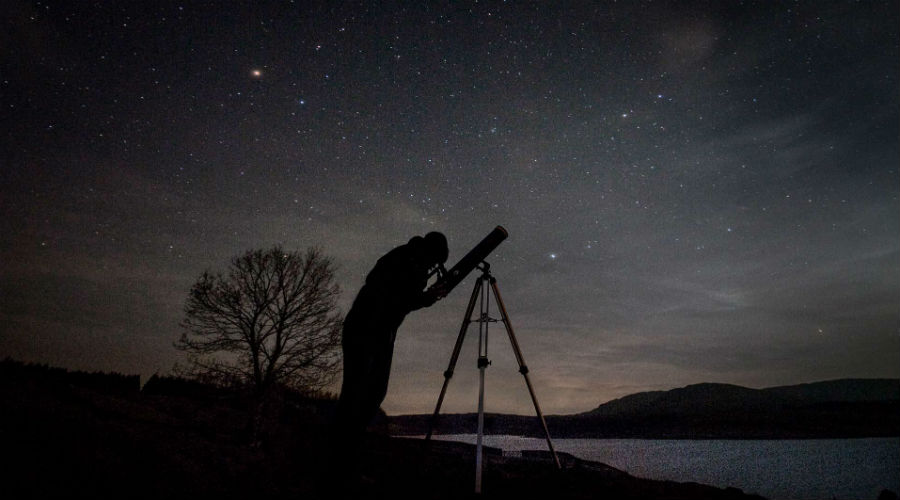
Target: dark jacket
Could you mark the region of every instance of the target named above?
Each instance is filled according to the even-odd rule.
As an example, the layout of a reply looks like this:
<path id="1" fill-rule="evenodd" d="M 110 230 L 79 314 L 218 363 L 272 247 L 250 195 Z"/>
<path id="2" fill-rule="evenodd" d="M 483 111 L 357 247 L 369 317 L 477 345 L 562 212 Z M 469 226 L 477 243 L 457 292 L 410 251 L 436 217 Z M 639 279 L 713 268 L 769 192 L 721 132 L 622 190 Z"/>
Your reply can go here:
<path id="1" fill-rule="evenodd" d="M 364 340 L 379 342 L 388 337 L 392 343 L 398 328 L 407 314 L 428 304 L 428 299 L 424 292 L 428 278 L 428 268 L 425 257 L 424 240 L 420 237 L 414 237 L 406 244 L 395 248 L 379 259 L 367 277 L 344 321 L 344 342 Z"/>

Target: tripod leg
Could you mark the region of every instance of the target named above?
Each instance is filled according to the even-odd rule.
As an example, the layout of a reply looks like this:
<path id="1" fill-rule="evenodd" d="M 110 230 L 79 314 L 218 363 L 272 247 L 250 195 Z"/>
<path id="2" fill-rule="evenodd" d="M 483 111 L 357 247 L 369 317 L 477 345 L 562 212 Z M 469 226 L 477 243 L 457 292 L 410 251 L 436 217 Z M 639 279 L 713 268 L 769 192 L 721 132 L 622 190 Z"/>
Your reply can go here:
<path id="1" fill-rule="evenodd" d="M 471 315 L 473 311 L 476 300 L 482 288 L 482 280 L 478 279 L 476 282 L 466 310 L 464 318 L 447 369 L 444 373 L 444 380 L 434 412 L 429 423 L 428 431 L 426 435 L 426 441 L 430 440 L 437 420 L 448 385 L 449 381 L 453 374 L 469 324 L 471 323 Z"/>
<path id="2" fill-rule="evenodd" d="M 521 351 L 513 331 L 511 323 L 497 286 L 496 280 L 491 276 L 490 283 L 501 314 L 502 320 L 505 326 L 516 358 L 520 368 L 519 371 L 523 375 L 535 409 L 543 429 L 549 450 L 553 456 L 555 462 L 558 469 L 561 469 L 561 464 L 554 448 L 547 425 L 541 410 L 534 390 L 528 375 L 528 369 L 526 365 Z"/>

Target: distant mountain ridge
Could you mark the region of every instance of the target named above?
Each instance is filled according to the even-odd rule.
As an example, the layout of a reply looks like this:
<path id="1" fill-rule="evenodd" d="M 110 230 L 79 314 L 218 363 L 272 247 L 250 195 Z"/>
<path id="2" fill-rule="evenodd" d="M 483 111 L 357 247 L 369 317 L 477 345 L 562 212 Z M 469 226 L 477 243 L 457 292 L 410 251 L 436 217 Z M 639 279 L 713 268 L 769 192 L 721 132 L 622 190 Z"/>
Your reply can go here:
<path id="1" fill-rule="evenodd" d="M 753 389 L 730 384 L 702 383 L 665 391 L 654 391 L 638 393 L 607 402 L 590 411 L 576 415 L 615 415 L 620 416 L 674 412 L 679 413 L 698 413 L 712 411 L 722 411 L 775 409 L 791 406 L 830 403 L 892 401 L 900 400 L 900 379 L 839 379 L 835 380 L 787 386 L 781 386 L 762 389 Z"/>
<path id="2" fill-rule="evenodd" d="M 722 438 L 733 439 L 762 438 L 817 438 L 900 436 L 900 379 L 839 379 L 813 383 L 757 389 L 728 384 L 702 383 L 665 391 L 640 392 L 607 402 L 590 411 L 577 414 L 547 416 L 547 422 L 553 436 L 562 437 Z M 536 418 L 514 415 L 489 414 L 486 418 L 486 433 L 541 436 Z M 431 415 L 403 415 L 389 418 L 390 430 L 395 434 L 425 434 Z M 476 414 L 441 415 L 436 433 L 474 433 Z"/>
<path id="3" fill-rule="evenodd" d="M 780 396 L 802 398 L 811 402 L 847 402 L 893 400 L 900 400 L 900 379 L 838 379 L 835 380 L 786 386 L 773 387 L 763 390 Z"/>

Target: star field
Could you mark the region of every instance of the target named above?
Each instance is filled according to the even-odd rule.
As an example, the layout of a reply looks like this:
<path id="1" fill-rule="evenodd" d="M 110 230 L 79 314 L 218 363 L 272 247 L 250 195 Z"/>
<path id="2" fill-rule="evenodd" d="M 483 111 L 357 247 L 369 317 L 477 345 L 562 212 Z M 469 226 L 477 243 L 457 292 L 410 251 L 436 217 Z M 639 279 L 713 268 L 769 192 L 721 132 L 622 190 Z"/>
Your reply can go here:
<path id="1" fill-rule="evenodd" d="M 499 223 L 511 232 L 491 261 L 546 414 L 576 412 L 628 393 L 708 381 L 759 387 L 845 377 L 900 377 L 900 214 L 898 88 L 900 45 L 897 6 L 890 2 L 841 3 L 631 2 L 572 7 L 512 3 L 432 4 L 401 8 L 298 2 L 222 4 L 199 2 L 14 2 L 0 44 L 0 96 L 3 126 L 0 178 L 0 355 L 76 368 L 151 374 L 182 360 L 172 346 L 189 286 L 205 268 L 222 269 L 233 254 L 278 243 L 299 250 L 317 244 L 338 262 L 344 312 L 378 256 L 415 235 L 438 229 L 449 237 L 451 264 Z M 410 315 L 399 331 L 386 410 L 391 413 L 431 411 L 472 285 L 468 280 L 443 301 Z M 487 410 L 529 413 L 531 404 L 501 330 L 494 331 Z M 470 336 L 448 394 L 446 412 L 474 409 L 476 336 Z"/>

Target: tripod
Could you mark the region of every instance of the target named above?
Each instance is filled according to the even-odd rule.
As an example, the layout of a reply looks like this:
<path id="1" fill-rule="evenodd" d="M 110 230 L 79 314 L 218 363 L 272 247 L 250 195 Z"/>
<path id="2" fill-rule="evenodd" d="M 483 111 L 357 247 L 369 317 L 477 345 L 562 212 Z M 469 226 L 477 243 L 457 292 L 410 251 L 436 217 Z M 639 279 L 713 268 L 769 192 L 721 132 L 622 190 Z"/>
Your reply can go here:
<path id="1" fill-rule="evenodd" d="M 489 294 L 486 290 L 486 284 L 490 285 L 501 315 L 500 321 L 503 322 L 519 367 L 519 372 L 523 375 L 537 415 L 542 426 L 549 449 L 553 456 L 557 468 L 561 468 L 561 464 L 553 446 L 550 434 L 528 375 L 528 370 L 514 333 L 505 307 L 500 295 L 496 279 L 490 274 L 490 264 L 483 262 L 477 267 L 482 271 L 482 275 L 476 281 L 447 369 L 444 373 L 444 381 L 426 436 L 426 441 L 431 438 L 450 379 L 454 371 L 469 324 L 473 322 L 479 322 L 479 353 L 477 365 L 480 372 L 478 406 L 478 421 L 476 451 L 476 466 L 475 493 L 481 493 L 483 432 L 484 428 L 484 391 L 485 371 L 490 362 L 488 358 L 488 325 L 499 321 L 489 317 Z M 480 297 L 480 315 L 478 319 L 473 320 L 472 315 L 476 302 Z"/>

